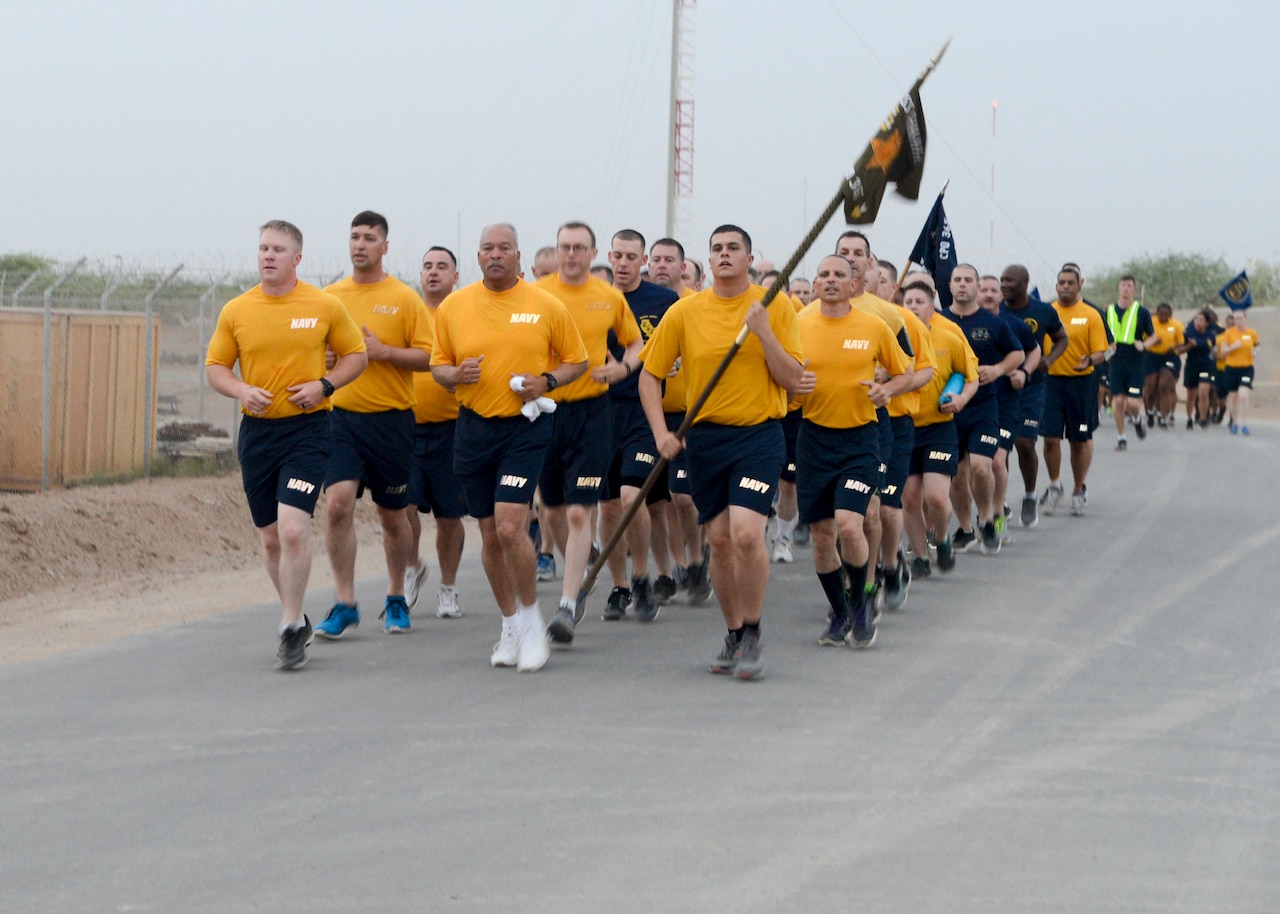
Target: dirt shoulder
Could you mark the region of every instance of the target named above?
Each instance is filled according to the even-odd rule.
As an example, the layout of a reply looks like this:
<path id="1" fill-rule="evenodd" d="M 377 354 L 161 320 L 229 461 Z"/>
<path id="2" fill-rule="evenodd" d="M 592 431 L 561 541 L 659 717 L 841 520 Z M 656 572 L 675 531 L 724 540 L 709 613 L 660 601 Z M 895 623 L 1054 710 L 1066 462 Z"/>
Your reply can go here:
<path id="1" fill-rule="evenodd" d="M 182 479 L 160 479 L 109 486 L 82 487 L 34 494 L 0 493 L 0 664 L 21 662 L 147 630 L 177 624 L 277 598 L 261 563 L 257 533 L 252 527 L 237 472 L 226 476 Z M 374 509 L 365 498 L 357 509 L 358 578 L 384 574 L 380 529 Z M 313 589 L 331 585 L 320 520 L 313 521 Z M 424 538 L 434 536 L 429 519 L 424 518 Z"/>

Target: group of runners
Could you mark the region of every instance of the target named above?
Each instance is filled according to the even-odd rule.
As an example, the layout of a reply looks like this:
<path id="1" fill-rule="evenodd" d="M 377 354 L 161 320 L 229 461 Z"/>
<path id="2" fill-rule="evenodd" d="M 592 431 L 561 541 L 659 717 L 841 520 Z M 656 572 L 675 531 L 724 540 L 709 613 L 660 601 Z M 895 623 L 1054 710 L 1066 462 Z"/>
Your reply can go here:
<path id="1" fill-rule="evenodd" d="M 716 597 L 726 628 L 709 670 L 751 680 L 765 671 L 761 622 L 771 563 L 794 561 L 793 545 L 806 534 L 829 615 L 819 645 L 872 647 L 881 610 L 902 608 L 912 579 L 953 570 L 958 551 L 998 552 L 1009 537 L 1009 456 L 1016 451 L 1024 487 L 1017 521 L 1028 528 L 1063 502 L 1062 440 L 1068 441 L 1072 515 L 1084 514 L 1099 406 L 1099 369 L 1116 341 L 1137 347 L 1158 336 L 1122 302 L 1108 318 L 1082 298 L 1079 266 L 1063 265 L 1052 305 L 1028 297 L 1029 271 L 1015 263 L 997 277 L 962 263 L 950 277 L 951 306 L 941 310 L 932 276 L 914 271 L 902 283 L 861 232 L 846 231 L 810 280 L 794 278 L 767 309 L 761 302 L 780 278 L 771 263 L 756 262 L 747 230 L 722 224 L 709 237 L 706 273 L 679 241 L 623 229 L 609 239 L 607 279 L 593 274 L 598 239 L 586 223 L 567 222 L 534 258 L 527 281 L 516 228 L 498 223 L 483 229 L 476 254 L 483 279 L 460 289 L 454 252 L 436 245 L 421 258 L 420 293 L 385 272 L 388 222 L 369 210 L 353 218 L 349 240 L 353 275 L 321 290 L 297 279 L 303 236 L 290 222 L 270 221 L 259 231 L 259 284 L 223 308 L 206 359 L 210 385 L 243 405 L 238 449 L 246 494 L 282 608 L 277 661 L 284 670 L 304 666 L 313 636 L 337 640 L 362 621 L 355 595 L 354 502 L 367 489 L 381 519 L 388 585 L 381 618 L 386 633 L 405 633 L 429 572 L 420 544 L 422 512 L 436 515 L 437 616 L 461 616 L 456 584 L 467 514 L 480 526 L 483 566 L 503 622 L 489 662 L 531 673 L 548 662 L 551 644 L 571 645 L 586 608 L 578 593 L 599 543 L 610 540 L 628 508 L 634 517 L 607 562 L 612 584 L 602 618 L 652 621 L 682 590 L 691 604 Z M 314 627 L 302 607 L 310 565 L 309 520 L 325 490 L 325 534 L 337 600 Z M 1227 361 L 1257 338 L 1226 331 L 1215 345 Z M 536 584 L 561 578 L 556 609 L 544 617 Z M 637 507 L 648 475 L 665 460 L 667 467 Z M 1113 403 L 1122 435 L 1130 392 Z M 1037 496 L 1040 437 L 1048 486 Z M 677 433 L 696 401 L 703 401 L 683 439 Z M 741 346 L 714 385 L 711 380 L 734 345 Z"/>

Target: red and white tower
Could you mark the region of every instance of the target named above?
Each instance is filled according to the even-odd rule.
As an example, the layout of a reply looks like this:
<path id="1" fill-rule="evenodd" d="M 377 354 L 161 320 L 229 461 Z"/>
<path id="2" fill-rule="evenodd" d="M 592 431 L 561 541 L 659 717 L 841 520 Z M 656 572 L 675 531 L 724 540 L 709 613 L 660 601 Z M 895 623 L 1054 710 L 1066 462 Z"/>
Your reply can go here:
<path id="1" fill-rule="evenodd" d="M 693 193 L 694 139 L 694 80 L 696 0 L 673 0 L 670 123 L 666 223 L 666 235 L 687 244 L 690 216 L 690 203 Z"/>

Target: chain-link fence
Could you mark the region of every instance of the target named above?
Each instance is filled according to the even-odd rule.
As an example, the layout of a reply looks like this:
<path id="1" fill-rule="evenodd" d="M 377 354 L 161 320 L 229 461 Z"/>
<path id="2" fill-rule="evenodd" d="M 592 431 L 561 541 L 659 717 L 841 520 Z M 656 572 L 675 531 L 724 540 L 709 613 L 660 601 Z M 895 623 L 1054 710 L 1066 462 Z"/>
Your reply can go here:
<path id="1" fill-rule="evenodd" d="M 223 305 L 259 282 L 256 270 L 221 266 L 67 262 L 13 255 L 0 258 L 0 331 L 7 339 L 5 364 L 0 364 L 0 388 L 4 393 L 5 418 L 0 421 L 0 488 L 44 488 L 76 481 L 77 477 L 150 476 L 154 457 L 165 461 L 204 458 L 232 464 L 239 405 L 211 390 L 205 381 L 204 360 L 208 343 Z M 349 265 L 313 261 L 299 279 L 322 287 L 349 273 Z M 134 455 L 97 460 L 99 450 L 130 451 L 120 438 L 136 433 L 140 443 Z M 139 375 L 136 385 L 120 379 L 133 370 Z M 79 394 L 93 401 L 77 410 L 75 401 Z M 132 409 L 117 401 L 137 397 Z M 416 287 L 417 276 L 400 278 Z M 127 341 L 131 332 L 138 337 L 137 345 Z"/>

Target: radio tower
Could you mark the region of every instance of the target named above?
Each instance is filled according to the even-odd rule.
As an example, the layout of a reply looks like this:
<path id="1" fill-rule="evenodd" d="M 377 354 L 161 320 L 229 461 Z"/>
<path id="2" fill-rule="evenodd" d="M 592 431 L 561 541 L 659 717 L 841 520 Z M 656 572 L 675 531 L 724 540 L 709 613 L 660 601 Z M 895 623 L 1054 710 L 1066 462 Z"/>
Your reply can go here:
<path id="1" fill-rule="evenodd" d="M 693 193 L 694 128 L 694 96 L 695 22 L 696 0 L 673 0 L 669 153 L 667 190 L 666 235 L 686 243 L 690 203 Z"/>

